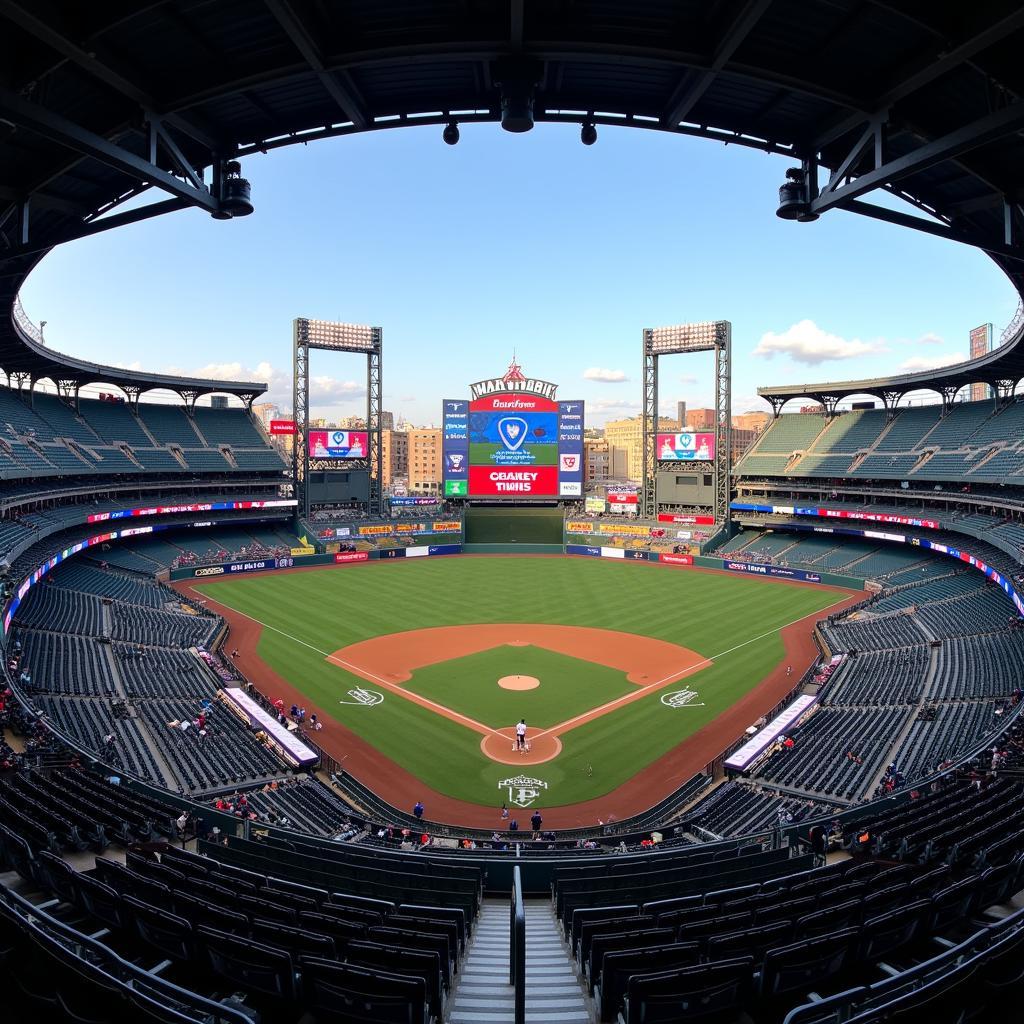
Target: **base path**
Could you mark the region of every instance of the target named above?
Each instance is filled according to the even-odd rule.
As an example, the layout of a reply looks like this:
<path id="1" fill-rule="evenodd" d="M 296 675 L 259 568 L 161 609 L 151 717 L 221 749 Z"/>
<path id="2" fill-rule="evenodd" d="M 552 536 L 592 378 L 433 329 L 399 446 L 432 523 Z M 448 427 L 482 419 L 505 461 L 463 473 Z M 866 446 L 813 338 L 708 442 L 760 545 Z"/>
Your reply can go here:
<path id="1" fill-rule="evenodd" d="M 837 602 L 781 629 L 785 655 L 775 667 L 767 666 L 762 682 L 717 718 L 611 792 L 594 799 L 569 805 L 544 807 L 545 826 L 555 829 L 587 827 L 636 814 L 654 805 L 710 763 L 751 724 L 782 700 L 807 668 L 812 665 L 818 653 L 812 633 L 815 622 L 863 600 L 865 594 L 833 587 L 815 586 L 835 594 Z M 239 650 L 238 665 L 256 689 L 272 698 L 305 705 L 324 725 L 316 737 L 317 744 L 354 776 L 370 786 L 379 797 L 397 807 L 409 810 L 418 798 L 426 804 L 430 821 L 483 829 L 502 827 L 496 808 L 458 800 L 434 790 L 332 717 L 331 710 L 317 705 L 261 659 L 256 650 L 263 627 L 259 621 L 216 601 L 217 581 L 206 580 L 203 590 L 193 589 L 193 581 L 172 582 L 171 587 L 206 605 L 226 619 L 230 633 L 222 648 Z M 719 570 L 691 568 L 680 570 L 651 563 L 633 563 L 629 568 L 644 571 L 682 571 L 728 575 Z M 786 586 L 812 586 L 794 581 L 778 581 Z M 292 572 L 323 571 L 308 566 Z M 793 665 L 793 678 L 786 675 L 786 665 Z M 343 571 L 362 570 L 362 563 Z"/>
<path id="2" fill-rule="evenodd" d="M 328 661 L 431 711 L 482 734 L 481 751 L 497 762 L 536 765 L 555 758 L 563 747 L 556 737 L 710 665 L 710 660 L 685 647 L 646 636 L 598 628 L 529 623 L 509 623 L 436 627 L 380 636 L 345 647 L 328 656 Z M 634 691 L 598 707 L 590 709 L 531 737 L 531 751 L 516 752 L 512 761 L 506 756 L 506 729 L 495 729 L 402 686 L 417 669 L 503 646 L 524 647 L 531 645 L 629 673 L 627 679 L 637 685 Z M 510 676 L 505 679 L 529 678 Z"/>
<path id="3" fill-rule="evenodd" d="M 379 636 L 350 645 L 332 653 L 330 661 L 375 682 L 385 679 L 399 684 L 410 679 L 414 671 L 425 666 L 453 660 L 501 646 L 533 646 L 625 672 L 629 682 L 642 686 L 682 672 L 704 659 L 694 651 L 673 643 L 636 634 L 599 628 L 537 623 L 502 623 L 428 628 Z"/>

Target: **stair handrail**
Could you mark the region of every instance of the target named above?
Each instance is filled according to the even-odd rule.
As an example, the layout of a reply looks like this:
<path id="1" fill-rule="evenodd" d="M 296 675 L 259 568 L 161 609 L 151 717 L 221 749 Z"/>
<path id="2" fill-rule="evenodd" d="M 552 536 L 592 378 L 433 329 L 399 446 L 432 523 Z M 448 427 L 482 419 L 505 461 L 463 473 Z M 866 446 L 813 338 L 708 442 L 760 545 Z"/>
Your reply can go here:
<path id="1" fill-rule="evenodd" d="M 510 962 L 509 983 L 514 986 L 514 1014 L 515 1024 L 525 1024 L 526 950 L 526 927 L 520 866 L 516 865 L 514 869 L 510 908 Z"/>

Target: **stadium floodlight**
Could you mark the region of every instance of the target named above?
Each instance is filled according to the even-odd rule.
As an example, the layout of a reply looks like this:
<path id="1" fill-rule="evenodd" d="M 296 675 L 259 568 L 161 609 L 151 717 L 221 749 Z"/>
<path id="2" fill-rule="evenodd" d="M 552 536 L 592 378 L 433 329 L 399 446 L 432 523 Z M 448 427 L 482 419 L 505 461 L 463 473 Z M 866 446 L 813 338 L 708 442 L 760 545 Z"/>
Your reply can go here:
<path id="1" fill-rule="evenodd" d="M 298 318 L 295 323 L 299 340 L 315 348 L 364 353 L 373 351 L 380 344 L 375 338 L 375 329 L 371 326 L 347 323 Z"/>
<path id="2" fill-rule="evenodd" d="M 724 345 L 729 332 L 729 321 L 706 321 L 701 322 L 675 325 L 651 329 L 646 337 L 647 351 L 651 354 L 661 355 L 708 350 Z"/>
<path id="3" fill-rule="evenodd" d="M 293 417 L 296 425 L 293 449 L 293 483 L 302 514 L 308 516 L 310 511 L 309 477 L 310 463 L 309 442 L 309 359 L 311 349 L 360 354 L 367 358 L 367 408 L 366 421 L 368 440 L 366 464 L 370 471 L 369 486 L 369 509 L 375 513 L 381 512 L 382 448 L 382 329 L 375 326 L 301 318 L 293 320 Z"/>

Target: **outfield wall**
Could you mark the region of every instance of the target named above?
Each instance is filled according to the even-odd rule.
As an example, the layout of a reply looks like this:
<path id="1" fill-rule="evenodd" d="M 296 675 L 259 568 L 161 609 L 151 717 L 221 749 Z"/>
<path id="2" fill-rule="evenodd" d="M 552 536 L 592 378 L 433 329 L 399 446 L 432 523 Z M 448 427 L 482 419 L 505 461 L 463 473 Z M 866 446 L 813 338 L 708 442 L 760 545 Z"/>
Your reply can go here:
<path id="1" fill-rule="evenodd" d="M 564 553 L 563 544 L 525 543 L 467 543 L 462 546 L 462 553 L 469 554 L 529 555 L 540 554 L 547 555 Z"/>
<path id="2" fill-rule="evenodd" d="M 509 544 L 518 546 L 530 544 L 555 545 L 561 548 L 563 527 L 563 513 L 560 506 L 546 507 L 487 507 L 467 506 L 464 512 L 465 543 L 470 544 Z"/>
<path id="3" fill-rule="evenodd" d="M 462 544 L 446 544 L 442 545 L 424 545 L 367 551 L 345 552 L 330 554 L 297 555 L 278 558 L 269 558 L 182 567 L 170 571 L 169 579 L 173 581 L 218 578 L 249 573 L 309 567 L 339 566 L 368 561 L 458 554 L 462 552 Z"/>

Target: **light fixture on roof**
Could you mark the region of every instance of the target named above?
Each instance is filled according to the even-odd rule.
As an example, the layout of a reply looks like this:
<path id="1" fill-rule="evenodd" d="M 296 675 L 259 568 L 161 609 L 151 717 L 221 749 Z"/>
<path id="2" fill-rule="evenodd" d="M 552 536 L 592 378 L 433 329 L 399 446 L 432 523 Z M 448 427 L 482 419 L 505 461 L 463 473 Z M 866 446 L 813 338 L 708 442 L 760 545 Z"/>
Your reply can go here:
<path id="1" fill-rule="evenodd" d="M 223 214 L 230 218 L 247 216 L 253 213 L 254 207 L 251 201 L 251 186 L 249 181 L 241 176 L 241 167 L 238 161 L 232 160 L 225 163 L 221 183 L 220 210 L 221 216 L 216 219 L 224 219 Z"/>
<path id="2" fill-rule="evenodd" d="M 581 128 L 581 141 L 584 146 L 592 146 L 597 140 L 597 131 L 593 121 L 585 121 Z"/>
<path id="3" fill-rule="evenodd" d="M 501 125 L 504 130 L 515 133 L 525 133 L 534 127 L 534 105 L 535 91 L 543 72 L 543 65 L 535 59 L 520 57 L 505 57 L 494 62 L 492 69 L 492 79 L 500 90 L 501 114 Z"/>
<path id="4" fill-rule="evenodd" d="M 794 220 L 801 222 L 811 222 L 817 220 L 820 215 L 812 212 L 809 194 L 807 174 L 803 168 L 793 167 L 786 170 L 786 180 L 779 190 L 779 205 L 776 212 L 781 219 Z"/>
<path id="5" fill-rule="evenodd" d="M 455 120 L 451 120 L 444 128 L 442 137 L 445 144 L 452 146 L 456 145 L 460 140 L 460 132 L 458 124 Z"/>

